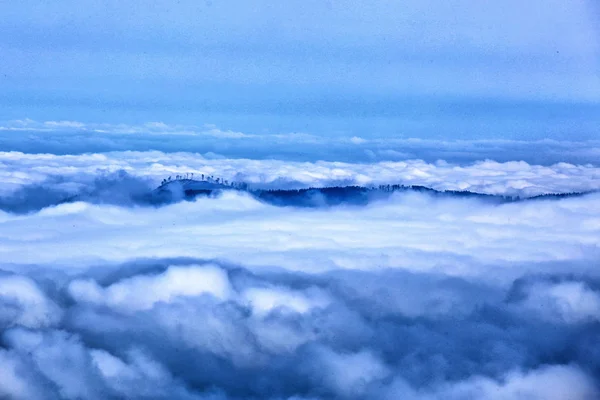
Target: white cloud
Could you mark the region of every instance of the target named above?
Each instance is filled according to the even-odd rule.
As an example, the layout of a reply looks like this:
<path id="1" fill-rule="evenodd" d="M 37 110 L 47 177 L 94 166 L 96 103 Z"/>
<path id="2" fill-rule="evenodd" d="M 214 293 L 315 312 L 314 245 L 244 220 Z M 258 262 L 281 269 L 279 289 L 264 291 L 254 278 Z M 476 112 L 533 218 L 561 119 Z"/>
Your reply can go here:
<path id="1" fill-rule="evenodd" d="M 128 352 L 125 361 L 101 349 L 91 349 L 89 352 L 94 364 L 100 371 L 106 383 L 114 392 L 132 398 L 164 397 L 175 396 L 179 398 L 194 398 L 185 388 L 179 388 L 175 380 L 166 368 L 146 354 L 138 349 L 134 349 Z"/>
<path id="2" fill-rule="evenodd" d="M 467 382 L 455 386 L 448 398 L 470 398 L 475 397 L 493 400 L 518 400 L 522 399 L 543 400 L 558 400 L 567 399 L 580 400 L 591 399 L 598 396 L 598 392 L 590 377 L 577 368 L 566 366 L 549 366 L 526 373 L 513 372 L 506 375 L 500 383 L 484 378 L 474 378 Z"/>
<path id="3" fill-rule="evenodd" d="M 273 131 L 250 127 L 248 131 L 218 128 L 215 124 L 191 125 L 151 122 L 138 124 L 122 123 L 102 123 L 71 121 L 38 121 L 27 119 L 0 122 L 0 139 L 5 150 L 23 151 L 29 153 L 79 154 L 92 152 L 131 151 L 197 152 L 223 158 L 273 159 L 307 161 L 330 160 L 352 162 L 423 160 L 439 163 L 441 159 L 462 165 L 483 160 L 509 161 L 524 160 L 531 164 L 549 165 L 567 162 L 573 164 L 597 164 L 600 142 L 593 139 L 593 122 L 580 129 L 582 133 L 579 140 L 555 140 L 547 137 L 561 137 L 547 133 L 551 129 L 558 131 L 574 129 L 569 119 L 562 122 L 567 127 L 553 126 L 546 128 L 535 123 L 543 133 L 526 140 L 509 136 L 500 131 L 484 139 L 477 133 L 470 139 L 426 139 L 422 137 L 409 137 L 411 130 L 400 136 L 394 132 L 368 132 L 361 129 L 332 131 L 313 128 L 313 132 Z M 528 128 L 516 127 L 510 130 L 517 131 Z"/>
<path id="4" fill-rule="evenodd" d="M 473 377 L 467 380 L 450 384 L 441 385 L 436 392 L 418 391 L 401 381 L 397 381 L 392 385 L 392 389 L 385 395 L 384 399 L 430 400 L 443 398 L 453 400 L 479 399 L 502 400 L 562 400 L 566 399 L 579 400 L 586 400 L 595 398 L 600 394 L 591 378 L 577 367 L 557 365 L 550 365 L 524 373 L 520 371 L 511 371 L 498 380 L 491 379 L 486 377 Z"/>
<path id="5" fill-rule="evenodd" d="M 316 366 L 314 379 L 319 383 L 328 387 L 338 396 L 342 398 L 350 398 L 363 397 L 367 394 L 370 387 L 375 382 L 380 381 L 389 376 L 390 372 L 388 368 L 376 357 L 368 351 L 363 351 L 347 354 L 339 354 L 327 349 L 319 349 L 315 355 L 315 362 Z"/>
<path id="6" fill-rule="evenodd" d="M 243 293 L 243 297 L 246 299 L 253 309 L 259 315 L 264 315 L 270 312 L 281 308 L 290 310 L 300 313 L 305 313 L 316 307 L 324 307 L 328 305 L 329 301 L 325 295 L 317 291 L 313 291 L 308 298 L 303 292 L 291 291 L 280 288 L 251 288 Z"/>
<path id="7" fill-rule="evenodd" d="M 52 331 L 42 332 L 28 331 L 21 329 L 13 329 L 5 332 L 4 339 L 12 349 L 29 355 L 30 364 L 34 367 L 29 372 L 29 380 L 33 374 L 33 382 L 44 380 L 52 382 L 55 386 L 60 396 L 64 398 L 77 398 L 98 399 L 102 398 L 100 387 L 100 376 L 96 369 L 90 368 L 91 358 L 84 344 L 82 344 L 79 338 L 64 331 Z M 42 398 L 50 397 L 46 392 Z"/>
<path id="8" fill-rule="evenodd" d="M 151 308 L 158 302 L 171 302 L 182 296 L 197 296 L 203 294 L 210 294 L 224 301 L 230 294 L 231 290 L 226 274 L 220 269 L 209 266 L 193 267 L 172 267 L 159 276 L 146 276 L 130 278 L 112 285 L 106 288 L 102 288 L 92 281 L 83 281 L 77 280 L 70 283 L 69 290 L 70 294 L 78 301 L 88 302 L 96 304 L 104 304 L 129 312 Z"/>
<path id="9" fill-rule="evenodd" d="M 600 291 L 595 291 L 590 288 L 583 282 L 571 282 L 567 281 L 553 284 L 548 282 L 541 282 L 533 284 L 528 290 L 522 305 L 539 316 L 553 320 L 564 321 L 568 323 L 573 323 L 589 321 L 600 321 Z"/>
<path id="10" fill-rule="evenodd" d="M 572 260 L 593 263 L 597 256 L 600 234 L 596 221 L 599 211 L 598 194 L 559 200 L 522 202 L 499 205 L 476 199 L 433 198 L 419 193 L 394 194 L 389 200 L 372 203 L 368 206 L 313 209 L 282 208 L 261 203 L 247 195 L 227 191 L 220 198 L 200 198 L 193 202 L 183 202 L 159 208 L 147 207 L 123 207 L 82 203 L 63 204 L 28 215 L 4 215 L 0 228 L 0 238 L 10 239 L 10 245 L 0 249 L 4 263 L 30 263 L 76 265 L 94 260 L 121 261 L 137 257 L 174 257 L 183 256 L 224 259 L 255 266 L 276 265 L 295 270 L 321 271 L 339 268 L 368 269 L 383 267 L 437 271 L 455 275 L 486 275 L 490 277 L 514 276 L 525 271 L 524 263 L 561 262 Z"/>
<path id="11" fill-rule="evenodd" d="M 76 121 L 45 121 L 43 124 L 44 126 L 52 128 L 71 128 L 78 129 L 85 128 L 86 124 Z M 31 125 L 31 121 L 29 121 L 28 125 Z"/>
<path id="12" fill-rule="evenodd" d="M 48 299 L 40 288 L 31 280 L 22 276 L 14 275 L 0 276 L 0 324 L 15 325 L 30 328 L 43 328 L 52 326 L 57 324 L 61 316 L 60 310 L 54 302 Z"/>
<path id="13" fill-rule="evenodd" d="M 190 153 L 130 152 L 71 156 L 0 153 L 0 173 L 7 179 L 0 184 L 6 205 L 62 198 L 57 194 L 94 193 L 94 202 L 79 201 L 50 206 L 42 201 L 26 213 L 0 212 L 0 397 L 44 399 L 109 398 L 172 398 L 225 400 L 231 398 L 299 399 L 356 398 L 456 399 L 597 398 L 597 328 L 600 312 L 600 275 L 596 267 L 600 242 L 600 194 L 499 204 L 479 198 L 437 197 L 415 192 L 398 193 L 363 205 L 315 208 L 277 207 L 235 191 L 154 208 L 129 199 L 147 192 L 168 171 L 212 174 L 230 178 L 241 172 L 249 181 L 268 186 L 287 185 L 282 176 L 308 185 L 361 181 L 371 184 L 396 178 L 435 185 L 526 193 L 533 186 L 539 191 L 594 189 L 597 168 L 565 164 L 543 167 L 520 162 L 461 165 L 415 161 L 377 163 L 372 165 L 322 162 L 305 163 L 247 160 L 208 160 Z"/>
<path id="14" fill-rule="evenodd" d="M 43 386 L 40 382 L 35 382 L 27 378 L 24 373 L 28 367 L 19 356 L 2 349 L 0 352 L 0 397 L 19 399 L 29 399 L 36 400 L 45 398 L 45 392 Z"/>
<path id="15" fill-rule="evenodd" d="M 372 164 L 332 162 L 289 162 L 274 160 L 252 160 L 246 159 L 208 158 L 192 153 L 132 152 L 128 151 L 99 154 L 68 155 L 62 156 L 47 154 L 42 155 L 13 152 L 0 152 L 0 177 L 3 181 L 0 192 L 10 193 L 23 186 L 34 183 L 40 183 L 49 178 L 60 177 L 60 182 L 55 182 L 54 187 L 72 191 L 78 184 L 94 182 L 99 173 L 115 173 L 122 170 L 134 176 L 153 181 L 155 186 L 166 176 L 192 172 L 198 177 L 202 174 L 219 176 L 230 181 L 245 181 L 258 187 L 297 187 L 356 184 L 361 185 L 396 184 L 425 186 L 440 190 L 466 190 L 481 193 L 526 197 L 549 193 L 586 192 L 600 189 L 600 169 L 591 165 L 577 165 L 562 163 L 549 166 L 531 165 L 524 162 L 508 162 L 482 161 L 464 165 L 443 162 L 429 163 L 419 160 L 377 162 Z"/>
<path id="16" fill-rule="evenodd" d="M 367 142 L 367 140 L 363 138 L 355 136 L 354 136 L 349 139 L 353 144 L 358 144 L 356 145 L 362 144 Z"/>

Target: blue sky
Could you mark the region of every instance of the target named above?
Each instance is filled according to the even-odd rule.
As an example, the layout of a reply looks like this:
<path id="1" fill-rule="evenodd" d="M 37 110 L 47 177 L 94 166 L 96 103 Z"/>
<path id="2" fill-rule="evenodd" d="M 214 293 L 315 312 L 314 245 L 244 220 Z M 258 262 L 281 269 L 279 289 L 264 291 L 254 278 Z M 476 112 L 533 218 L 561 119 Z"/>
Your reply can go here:
<path id="1" fill-rule="evenodd" d="M 1 2 L 0 28 L 0 119 L 71 120 L 101 123 L 141 123 L 151 121 L 191 124 L 210 124 L 251 133 L 305 132 L 313 134 L 460 139 L 483 138 L 585 140 L 595 138 L 600 118 L 600 11 L 592 0 L 478 1 L 358 1 L 187 1 L 88 1 L 39 1 Z"/>

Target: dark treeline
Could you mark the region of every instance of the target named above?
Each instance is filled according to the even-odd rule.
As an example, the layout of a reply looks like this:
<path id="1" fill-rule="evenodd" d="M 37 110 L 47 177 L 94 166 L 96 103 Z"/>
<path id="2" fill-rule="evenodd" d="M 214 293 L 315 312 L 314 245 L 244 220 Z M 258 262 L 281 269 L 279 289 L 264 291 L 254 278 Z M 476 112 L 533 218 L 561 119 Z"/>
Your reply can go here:
<path id="1" fill-rule="evenodd" d="M 248 188 L 247 184 L 243 182 L 229 181 L 220 177 L 215 177 L 214 175 L 202 174 L 186 173 L 184 174 L 178 174 L 173 176 L 169 176 L 161 181 L 159 188 L 174 182 L 178 181 L 185 184 L 185 183 L 202 182 L 229 187 L 246 190 Z"/>
<path id="2" fill-rule="evenodd" d="M 556 199 L 581 196 L 587 193 L 572 193 L 546 194 L 528 198 L 524 198 L 516 196 L 504 196 L 478 193 L 467 191 L 448 190 L 442 191 L 418 185 L 410 185 L 392 184 L 373 186 L 343 186 L 313 187 L 294 189 L 268 189 L 250 188 L 244 183 L 231 184 L 227 186 L 222 183 L 218 187 L 210 188 L 186 188 L 184 183 L 183 194 L 183 200 L 192 200 L 198 196 L 213 196 L 226 189 L 231 189 L 246 192 L 261 201 L 278 206 L 311 207 L 317 207 L 343 205 L 366 205 L 373 201 L 388 199 L 393 193 L 411 192 L 424 193 L 430 196 L 441 198 L 475 198 L 489 202 L 500 204 L 519 201 L 541 199 Z M 156 190 L 163 195 L 170 185 L 163 185 Z"/>
<path id="3" fill-rule="evenodd" d="M 286 189 L 254 190 L 249 193 L 261 200 L 274 205 L 283 206 L 295 206 L 308 207 L 331 206 L 346 204 L 351 205 L 365 205 L 373 201 L 387 199 L 392 193 L 399 192 L 420 192 L 435 196 L 450 196 L 473 197 L 483 198 L 500 201 L 505 199 L 493 196 L 477 194 L 470 192 L 443 192 L 421 186 L 385 185 L 374 187 L 352 186 L 342 186 L 295 189 Z"/>
<path id="4" fill-rule="evenodd" d="M 314 187 L 294 189 L 275 189 L 253 188 L 243 182 L 233 182 L 200 174 L 197 180 L 194 174 L 178 175 L 173 178 L 163 180 L 160 186 L 154 189 L 142 180 L 125 174 L 120 174 L 113 176 L 98 178 L 74 194 L 61 189 L 60 182 L 48 182 L 24 187 L 12 194 L 0 198 L 0 210 L 18 214 L 33 212 L 49 206 L 80 201 L 97 204 L 101 203 L 125 206 L 153 206 L 157 207 L 181 201 L 191 201 L 200 196 L 217 197 L 224 191 L 235 191 L 247 193 L 258 200 L 276 206 L 307 207 L 324 207 L 342 205 L 363 206 L 375 201 L 384 200 L 397 193 L 422 193 L 435 198 L 474 198 L 494 204 L 499 204 L 522 201 L 555 200 L 581 196 L 589 193 L 567 193 L 545 194 L 526 198 L 515 196 L 504 196 L 452 190 L 442 191 L 418 185 L 408 186 L 397 184 L 370 186 L 342 186 Z"/>

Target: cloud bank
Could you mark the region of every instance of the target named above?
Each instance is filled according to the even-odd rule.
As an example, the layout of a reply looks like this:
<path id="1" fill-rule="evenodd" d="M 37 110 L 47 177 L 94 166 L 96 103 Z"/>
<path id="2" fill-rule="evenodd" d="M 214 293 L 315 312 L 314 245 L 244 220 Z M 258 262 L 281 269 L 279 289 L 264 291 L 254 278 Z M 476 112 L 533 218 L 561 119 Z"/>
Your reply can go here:
<path id="1" fill-rule="evenodd" d="M 574 128 L 574 123 L 582 121 L 582 115 L 600 115 L 598 111 L 592 108 L 576 112 L 572 115 L 552 118 L 555 114 L 563 112 L 569 107 L 555 106 L 556 110 L 542 107 L 550 116 L 540 116 L 542 122 L 534 121 L 533 126 L 544 131 L 539 135 L 531 135 L 527 126 L 508 128 L 499 115 L 491 126 L 481 126 L 469 133 L 476 124 L 463 122 L 456 135 L 447 133 L 443 127 L 431 126 L 431 121 L 420 121 L 425 129 L 413 130 L 409 121 L 395 121 L 410 128 L 389 128 L 393 123 L 370 124 L 345 118 L 335 123 L 331 121 L 321 128 L 307 126 L 304 130 L 254 128 L 244 119 L 239 129 L 223 129 L 211 124 L 201 125 L 168 124 L 161 122 L 151 122 L 140 124 L 112 123 L 87 123 L 69 120 L 38 121 L 27 119 L 0 122 L 0 146 L 3 150 L 30 153 L 74 154 L 125 151 L 160 151 L 168 153 L 190 152 L 203 154 L 210 158 L 222 158 L 275 159 L 300 162 L 335 161 L 371 163 L 375 162 L 420 159 L 430 162 L 444 160 L 450 163 L 465 164 L 487 159 L 499 162 L 520 161 L 547 166 L 561 162 L 598 165 L 600 142 L 596 138 L 596 128 L 600 121 L 590 121 L 585 128 Z M 428 115 L 427 120 L 433 119 L 441 124 L 456 124 L 442 116 Z M 335 128 L 338 123 L 345 122 L 352 125 L 352 129 Z M 420 104 L 416 109 L 427 108 Z M 417 112 L 428 114 L 427 110 Z M 230 122 L 223 126 L 233 126 Z"/>
<path id="2" fill-rule="evenodd" d="M 1 152 L 0 271 L 0 397 L 23 399 L 285 399 L 566 399 L 585 400 L 600 397 L 600 275 L 597 266 L 600 255 L 600 198 L 599 194 L 501 204 L 475 198 L 437 197 L 415 192 L 396 193 L 367 205 L 320 208 L 274 207 L 241 192 L 227 191 L 216 197 L 203 197 L 158 208 L 142 207 L 136 199 L 166 175 L 187 172 L 214 174 L 229 179 L 239 177 L 261 187 L 355 183 L 397 182 L 493 192 L 526 194 L 596 188 L 597 168 L 563 163 L 550 166 L 484 161 L 470 165 L 413 161 L 354 164 L 334 162 L 297 163 L 272 160 L 213 160 L 193 153 L 123 152 L 63 156 Z M 77 193 L 80 200 L 51 206 L 50 200 Z"/>
<path id="3" fill-rule="evenodd" d="M 578 319 L 586 304 L 577 304 L 559 318 L 546 319 L 546 315 L 530 311 L 531 296 L 552 295 L 553 287 L 587 285 L 590 296 L 600 297 L 600 279 L 570 275 L 531 276 L 502 287 L 467 278 L 452 278 L 439 274 L 413 273 L 400 269 L 369 271 L 334 271 L 324 274 L 308 274 L 289 271 L 257 272 L 235 265 L 189 259 L 136 260 L 123 265 L 101 265 L 67 274 L 54 270 L 6 273 L 0 279 L 0 288 L 13 284 L 19 293 L 0 292 L 0 323 L 2 348 L 0 352 L 0 394 L 5 397 L 29 399 L 74 398 L 295 399 L 339 398 L 388 399 L 400 398 L 417 399 L 596 399 L 600 367 L 595 352 L 599 332 L 597 310 L 592 318 Z"/>
<path id="4" fill-rule="evenodd" d="M 580 165 L 565 163 L 544 166 L 512 161 L 501 163 L 489 160 L 466 164 L 449 163 L 442 160 L 431 163 L 420 160 L 369 163 L 317 162 L 298 162 L 274 160 L 226 159 L 193 153 L 127 152 L 73 155 L 31 154 L 16 152 L 0 152 L 0 209 L 19 212 L 36 210 L 75 196 L 84 201 L 125 205 L 143 204 L 143 197 L 166 177 L 186 173 L 213 175 L 230 181 L 247 182 L 252 188 L 279 189 L 352 185 L 367 186 L 384 184 L 419 185 L 442 191 L 455 190 L 497 195 L 528 197 L 552 193 L 590 192 L 600 189 L 600 169 L 592 165 Z"/>

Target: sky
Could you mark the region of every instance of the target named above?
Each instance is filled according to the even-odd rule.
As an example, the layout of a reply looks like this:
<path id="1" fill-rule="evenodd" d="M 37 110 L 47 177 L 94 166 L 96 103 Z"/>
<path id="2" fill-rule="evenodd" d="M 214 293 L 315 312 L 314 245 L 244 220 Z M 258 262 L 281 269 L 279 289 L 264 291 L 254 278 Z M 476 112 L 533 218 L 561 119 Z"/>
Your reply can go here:
<path id="1" fill-rule="evenodd" d="M 323 136 L 447 139 L 594 140 L 600 119 L 600 8 L 593 0 L 478 1 L 374 1 L 294 0 L 283 3 L 268 1 L 86 1 L 29 1 L 0 3 L 0 55 L 0 120 L 77 121 L 87 123 L 140 124 L 157 121 L 169 124 L 206 125 L 253 134 L 299 132 Z"/>

